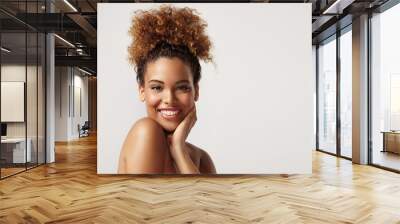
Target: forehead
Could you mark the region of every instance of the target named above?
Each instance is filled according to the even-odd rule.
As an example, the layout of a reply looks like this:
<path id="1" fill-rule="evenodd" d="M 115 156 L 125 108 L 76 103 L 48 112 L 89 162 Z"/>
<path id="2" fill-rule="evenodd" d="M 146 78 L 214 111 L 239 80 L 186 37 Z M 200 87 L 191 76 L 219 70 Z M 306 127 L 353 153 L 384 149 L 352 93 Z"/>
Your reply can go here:
<path id="1" fill-rule="evenodd" d="M 193 81 L 193 77 L 189 66 L 184 63 L 181 59 L 175 57 L 171 58 L 162 57 L 154 61 L 148 63 L 146 67 L 146 71 L 144 77 L 145 82 L 153 79 L 158 80 L 165 82 L 174 82 L 182 80 L 186 80 Z"/>

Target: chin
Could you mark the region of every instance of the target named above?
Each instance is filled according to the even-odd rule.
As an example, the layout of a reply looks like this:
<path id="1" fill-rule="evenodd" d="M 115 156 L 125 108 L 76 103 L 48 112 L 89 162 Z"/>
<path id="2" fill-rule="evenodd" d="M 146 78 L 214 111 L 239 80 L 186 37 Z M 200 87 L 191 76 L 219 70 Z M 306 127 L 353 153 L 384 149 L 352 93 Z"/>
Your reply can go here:
<path id="1" fill-rule="evenodd" d="M 167 132 L 170 132 L 168 133 L 174 132 L 178 125 L 179 124 L 171 123 L 159 122 L 159 123 L 163 129 Z"/>

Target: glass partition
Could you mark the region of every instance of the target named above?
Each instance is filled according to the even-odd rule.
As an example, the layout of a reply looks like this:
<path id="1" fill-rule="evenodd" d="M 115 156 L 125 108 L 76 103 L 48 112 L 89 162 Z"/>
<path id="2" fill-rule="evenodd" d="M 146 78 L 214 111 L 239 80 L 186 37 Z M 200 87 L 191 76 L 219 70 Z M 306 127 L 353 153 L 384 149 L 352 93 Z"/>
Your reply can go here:
<path id="1" fill-rule="evenodd" d="M 399 61 L 400 43 L 400 34 L 398 31 L 398 26 L 400 19 L 400 3 L 384 12 L 373 16 L 371 20 L 372 48 L 371 96 L 371 109 L 371 119 L 372 123 L 371 128 L 372 145 L 371 162 L 376 165 L 400 171 L 400 65 Z"/>
<path id="2" fill-rule="evenodd" d="M 334 36 L 324 43 L 320 44 L 318 48 L 318 146 L 320 150 L 336 154 L 336 84 L 336 37 Z"/>
<path id="3" fill-rule="evenodd" d="M 340 104 L 340 140 L 341 145 L 340 150 L 341 155 L 348 158 L 352 158 L 352 37 L 351 26 L 341 33 L 340 40 Z"/>
<path id="4" fill-rule="evenodd" d="M 26 111 L 25 107 L 26 93 L 26 76 L 27 72 L 26 59 L 26 32 L 10 33 L 3 33 L 1 35 L 1 45 L 2 49 L 1 64 L 1 108 L 1 123 L 2 127 L 1 152 L 2 167 L 1 174 L 4 177 L 20 172 L 26 169 L 26 162 L 30 162 L 31 155 L 31 151 L 26 149 Z"/>
<path id="5" fill-rule="evenodd" d="M 44 1 L 1 1 L 0 6 L 12 11 L 15 13 L 8 14 L 0 11 L 0 45 L 1 49 L 0 64 L 0 79 L 1 83 L 0 87 L 1 93 L 0 104 L 1 131 L 2 135 L 0 147 L 0 178 L 4 178 L 36 166 L 45 163 L 45 60 L 46 56 L 45 51 L 45 35 L 35 28 L 15 18 L 23 15 L 27 12 L 30 13 L 44 13 Z"/>

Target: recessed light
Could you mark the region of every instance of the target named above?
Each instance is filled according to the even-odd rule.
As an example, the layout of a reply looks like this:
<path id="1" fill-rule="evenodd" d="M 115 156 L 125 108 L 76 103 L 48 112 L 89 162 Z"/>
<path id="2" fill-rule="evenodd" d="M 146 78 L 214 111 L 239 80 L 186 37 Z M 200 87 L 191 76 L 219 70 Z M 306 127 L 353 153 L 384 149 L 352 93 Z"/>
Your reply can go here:
<path id="1" fill-rule="evenodd" d="M 74 48 L 75 48 L 75 45 L 74 45 L 65 39 L 60 36 L 56 34 L 53 35 L 68 45 Z"/>
<path id="2" fill-rule="evenodd" d="M 10 53 L 12 51 L 4 47 L 1 47 L 1 51 L 3 51 L 7 53 Z"/>
<path id="3" fill-rule="evenodd" d="M 64 1 L 73 11 L 78 12 L 78 10 L 69 2 L 67 1 L 69 0 L 64 0 Z"/>
<path id="4" fill-rule="evenodd" d="M 92 76 L 92 74 L 87 71 L 82 69 L 78 67 L 78 71 L 79 70 L 84 73 L 90 75 L 88 76 Z"/>

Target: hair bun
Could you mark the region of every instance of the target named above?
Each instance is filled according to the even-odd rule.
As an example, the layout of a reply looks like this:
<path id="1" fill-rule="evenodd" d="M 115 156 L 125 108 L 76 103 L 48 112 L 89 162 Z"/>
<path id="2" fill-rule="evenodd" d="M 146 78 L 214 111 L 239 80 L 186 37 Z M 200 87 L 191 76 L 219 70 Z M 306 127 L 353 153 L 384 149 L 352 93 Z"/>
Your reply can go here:
<path id="1" fill-rule="evenodd" d="M 205 31 L 207 24 L 204 20 L 199 17 L 197 11 L 186 7 L 184 8 L 177 8 L 172 6 L 164 5 L 157 9 L 153 9 L 146 11 L 140 10 L 135 12 L 129 32 L 133 39 L 131 44 L 128 49 L 129 53 L 129 59 L 132 64 L 138 65 L 140 60 L 146 57 L 147 54 L 161 41 L 177 46 L 182 45 L 186 46 L 194 56 L 207 62 L 212 61 L 212 57 L 210 53 L 211 43 Z"/>

